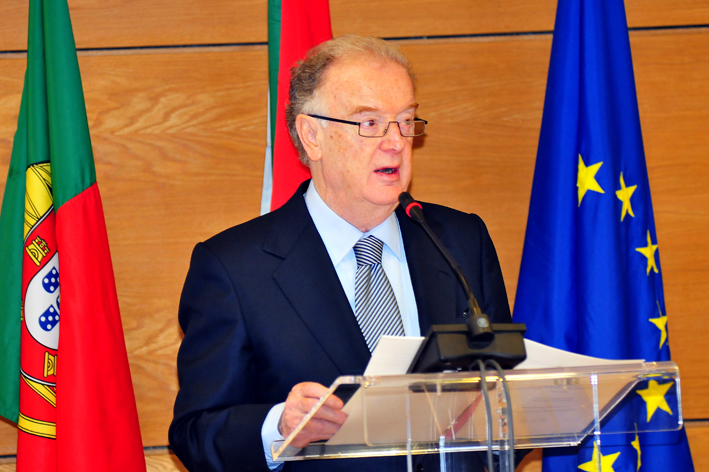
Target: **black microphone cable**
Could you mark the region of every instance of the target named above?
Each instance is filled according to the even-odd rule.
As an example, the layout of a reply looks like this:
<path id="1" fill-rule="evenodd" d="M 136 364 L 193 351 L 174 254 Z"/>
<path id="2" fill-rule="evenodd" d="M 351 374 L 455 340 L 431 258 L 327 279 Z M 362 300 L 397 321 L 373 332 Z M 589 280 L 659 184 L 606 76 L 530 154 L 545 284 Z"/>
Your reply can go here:
<path id="1" fill-rule="evenodd" d="M 466 323 L 471 331 L 471 335 L 475 341 L 490 342 L 494 339 L 495 335 L 491 326 L 489 317 L 483 313 L 478 303 L 462 270 L 439 239 L 426 222 L 423 213 L 421 204 L 413 199 L 413 197 L 407 192 L 402 192 L 398 198 L 402 207 L 410 218 L 420 225 L 452 269 L 462 286 L 468 302 L 469 312 L 470 317 Z"/>
<path id="2" fill-rule="evenodd" d="M 421 226 L 453 270 L 462 285 L 467 298 L 471 316 L 467 323 L 475 340 L 482 341 L 492 341 L 494 335 L 487 315 L 483 314 L 461 269 L 425 221 L 421 204 L 414 200 L 408 192 L 404 192 L 399 195 L 399 200 L 407 215 Z M 492 444 L 492 413 L 487 390 L 486 371 L 485 365 L 488 364 L 497 370 L 499 377 L 502 382 L 503 393 L 505 397 L 508 421 L 510 457 L 508 472 L 514 472 L 515 465 L 514 438 L 514 429 L 510 391 L 505 374 L 499 363 L 493 359 L 488 359 L 484 362 L 478 358 L 467 367 L 470 372 L 476 364 L 480 372 L 480 381 L 485 404 L 487 424 L 487 450 L 488 470 L 494 470 Z"/>

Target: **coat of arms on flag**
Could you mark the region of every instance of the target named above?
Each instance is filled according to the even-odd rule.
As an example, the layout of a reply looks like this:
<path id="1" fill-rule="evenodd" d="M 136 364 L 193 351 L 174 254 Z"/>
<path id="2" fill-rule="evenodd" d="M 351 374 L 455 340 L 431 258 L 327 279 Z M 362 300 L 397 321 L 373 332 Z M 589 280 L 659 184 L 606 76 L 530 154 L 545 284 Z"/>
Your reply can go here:
<path id="1" fill-rule="evenodd" d="M 136 407 L 124 339 L 101 200 L 98 189 L 80 74 L 67 2 L 63 0 L 31 0 L 30 5 L 27 62 L 23 94 L 0 218 L 0 259 L 2 263 L 0 283 L 0 414 L 18 425 L 17 472 L 146 470 Z M 106 368 L 105 354 L 110 355 L 110 368 Z"/>
<path id="2" fill-rule="evenodd" d="M 59 269 L 55 227 L 55 219 L 51 189 L 51 172 L 49 162 L 30 165 L 26 173 L 25 222 L 25 240 L 22 268 L 22 332 L 21 337 L 22 355 L 21 359 L 20 412 L 18 427 L 23 433 L 51 439 L 56 438 L 56 359 L 59 339 L 60 299 Z"/>

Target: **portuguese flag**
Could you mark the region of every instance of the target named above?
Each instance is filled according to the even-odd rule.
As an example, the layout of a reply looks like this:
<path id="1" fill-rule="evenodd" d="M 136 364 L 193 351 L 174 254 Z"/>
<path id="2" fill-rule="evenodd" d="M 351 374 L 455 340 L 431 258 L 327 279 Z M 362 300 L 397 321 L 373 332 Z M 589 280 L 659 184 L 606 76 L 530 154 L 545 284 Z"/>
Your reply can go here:
<path id="1" fill-rule="evenodd" d="M 30 5 L 27 67 L 18 123 L 0 216 L 0 299 L 0 414 L 18 425 L 17 470 L 38 472 L 131 471 L 146 470 L 140 432 L 117 299 L 103 212 L 97 185 L 78 63 L 66 0 L 31 0 Z"/>
<path id="2" fill-rule="evenodd" d="M 288 100 L 290 70 L 297 61 L 303 58 L 309 49 L 332 38 L 332 33 L 328 0 L 269 0 L 268 5 L 269 82 L 269 125 L 261 212 L 265 213 L 279 207 L 292 196 L 299 184 L 310 177 L 309 169 L 299 161 L 297 152 L 289 136 L 285 118 L 285 107 Z"/>

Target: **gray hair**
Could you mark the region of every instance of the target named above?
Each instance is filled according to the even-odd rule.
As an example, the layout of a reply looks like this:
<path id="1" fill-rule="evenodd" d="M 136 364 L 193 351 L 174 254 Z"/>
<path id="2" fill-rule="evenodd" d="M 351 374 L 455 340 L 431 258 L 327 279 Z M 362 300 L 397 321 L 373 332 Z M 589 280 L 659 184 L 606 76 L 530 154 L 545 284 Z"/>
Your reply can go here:
<path id="1" fill-rule="evenodd" d="M 345 35 L 325 42 L 311 49 L 303 60 L 298 61 L 291 70 L 289 94 L 289 101 L 286 107 L 286 121 L 291 138 L 299 154 L 299 158 L 303 164 L 308 165 L 308 158 L 297 132 L 296 125 L 296 117 L 300 114 L 323 112 L 319 108 L 323 107 L 322 99 L 317 92 L 322 83 L 326 72 L 332 64 L 339 60 L 364 56 L 385 61 L 392 61 L 401 65 L 408 72 L 413 84 L 415 77 L 407 59 L 396 46 L 376 37 L 366 37 L 355 35 Z"/>

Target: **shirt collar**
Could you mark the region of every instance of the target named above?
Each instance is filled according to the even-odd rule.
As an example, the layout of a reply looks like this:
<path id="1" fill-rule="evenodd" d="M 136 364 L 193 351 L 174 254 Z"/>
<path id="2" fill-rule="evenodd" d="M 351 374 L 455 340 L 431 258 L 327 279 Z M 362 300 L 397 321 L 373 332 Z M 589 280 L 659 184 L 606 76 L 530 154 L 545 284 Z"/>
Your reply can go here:
<path id="1" fill-rule="evenodd" d="M 399 224 L 394 212 L 382 223 L 368 232 L 363 233 L 331 210 L 318 194 L 312 181 L 311 181 L 304 196 L 306 205 L 316 227 L 325 245 L 333 265 L 337 266 L 353 247 L 356 242 L 364 236 L 372 235 L 383 241 L 386 246 L 392 251 L 401 262 L 402 252 Z"/>

